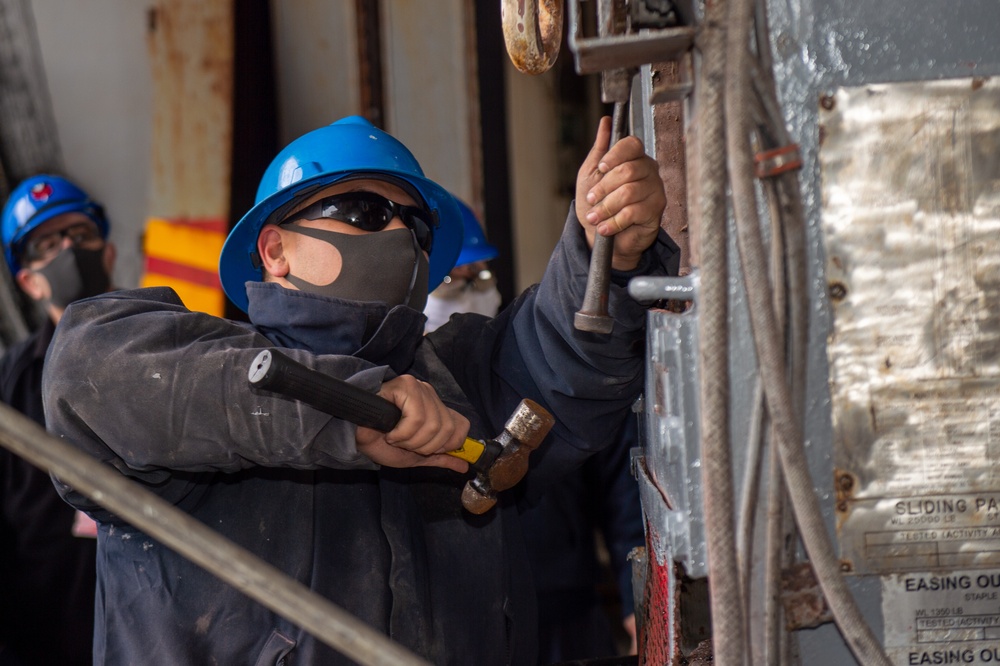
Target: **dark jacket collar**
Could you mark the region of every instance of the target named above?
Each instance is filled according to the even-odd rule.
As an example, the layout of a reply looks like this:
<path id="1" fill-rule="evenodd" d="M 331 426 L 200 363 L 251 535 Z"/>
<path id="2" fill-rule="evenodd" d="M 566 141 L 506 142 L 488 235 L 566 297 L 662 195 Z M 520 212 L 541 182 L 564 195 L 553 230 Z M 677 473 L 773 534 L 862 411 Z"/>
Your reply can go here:
<path id="1" fill-rule="evenodd" d="M 44 321 L 39 328 L 33 350 L 33 355 L 36 360 L 43 360 L 53 337 L 56 326 L 49 317 L 45 317 Z"/>
<path id="2" fill-rule="evenodd" d="M 385 304 L 337 299 L 284 288 L 276 283 L 247 282 L 248 312 L 251 321 L 259 331 L 279 346 L 309 350 L 315 353 L 353 355 L 379 365 L 388 365 L 399 375 L 412 364 L 416 349 L 421 341 L 426 318 L 422 313 L 405 306 L 396 306 L 389 310 Z"/>

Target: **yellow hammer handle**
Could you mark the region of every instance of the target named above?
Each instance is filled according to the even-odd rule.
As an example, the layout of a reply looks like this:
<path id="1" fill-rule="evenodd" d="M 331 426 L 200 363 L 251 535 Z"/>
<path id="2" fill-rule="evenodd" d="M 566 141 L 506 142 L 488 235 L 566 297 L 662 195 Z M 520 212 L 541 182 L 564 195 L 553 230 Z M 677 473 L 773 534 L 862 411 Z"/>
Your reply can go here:
<path id="1" fill-rule="evenodd" d="M 448 452 L 448 454 L 466 461 L 470 463 L 475 463 L 480 458 L 486 446 L 480 441 L 470 438 L 466 438 L 462 446 L 458 449 Z"/>

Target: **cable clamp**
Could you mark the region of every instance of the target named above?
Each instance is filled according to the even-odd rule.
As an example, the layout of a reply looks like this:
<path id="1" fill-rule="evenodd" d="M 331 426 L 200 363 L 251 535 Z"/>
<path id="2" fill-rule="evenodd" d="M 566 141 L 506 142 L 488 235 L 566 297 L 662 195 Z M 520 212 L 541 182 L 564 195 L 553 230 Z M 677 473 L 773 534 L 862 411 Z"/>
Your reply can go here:
<path id="1" fill-rule="evenodd" d="M 759 152 L 754 155 L 755 175 L 760 179 L 774 177 L 790 171 L 801 168 L 802 162 L 798 144 L 794 143 L 778 148 Z"/>

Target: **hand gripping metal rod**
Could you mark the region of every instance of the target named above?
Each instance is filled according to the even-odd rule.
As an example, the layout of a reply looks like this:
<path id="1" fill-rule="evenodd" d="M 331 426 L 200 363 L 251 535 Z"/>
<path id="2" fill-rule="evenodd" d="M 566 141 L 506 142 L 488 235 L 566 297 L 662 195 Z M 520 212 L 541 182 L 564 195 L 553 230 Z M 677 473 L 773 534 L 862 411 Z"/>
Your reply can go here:
<path id="1" fill-rule="evenodd" d="M 393 666 L 426 666 L 430 664 L 247 550 L 224 538 L 213 530 L 101 462 L 48 433 L 33 421 L 0 402 L 0 445 L 53 475 L 76 490 L 278 614 L 307 630 L 324 643 L 362 664 Z"/>
<path id="2" fill-rule="evenodd" d="M 614 319 L 608 315 L 608 306 L 611 268 L 614 246 L 614 237 L 596 233 L 593 246 L 586 289 L 581 309 L 575 313 L 574 326 L 577 330 L 606 334 L 610 334 L 613 329 Z M 612 133 L 609 148 L 614 146 L 626 133 L 625 128 L 628 106 L 627 102 L 615 102 L 612 124 Z"/>

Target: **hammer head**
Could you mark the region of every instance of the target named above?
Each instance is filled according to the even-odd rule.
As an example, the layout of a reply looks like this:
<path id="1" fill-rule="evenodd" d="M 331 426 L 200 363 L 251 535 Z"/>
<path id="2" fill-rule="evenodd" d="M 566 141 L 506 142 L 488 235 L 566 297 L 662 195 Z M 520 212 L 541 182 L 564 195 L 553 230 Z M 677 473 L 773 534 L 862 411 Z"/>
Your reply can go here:
<path id="1" fill-rule="evenodd" d="M 521 401 L 506 423 L 503 432 L 495 439 L 502 445 L 502 451 L 486 471 L 477 474 L 476 478 L 468 482 L 463 490 L 462 497 L 463 506 L 472 513 L 477 514 L 485 513 L 496 504 L 496 492 L 511 488 L 523 478 L 528 468 L 528 459 L 530 452 L 538 447 L 554 425 L 554 417 L 538 403 L 527 399 Z"/>

